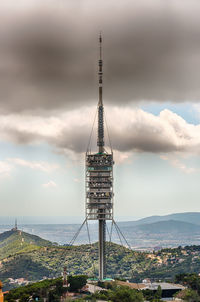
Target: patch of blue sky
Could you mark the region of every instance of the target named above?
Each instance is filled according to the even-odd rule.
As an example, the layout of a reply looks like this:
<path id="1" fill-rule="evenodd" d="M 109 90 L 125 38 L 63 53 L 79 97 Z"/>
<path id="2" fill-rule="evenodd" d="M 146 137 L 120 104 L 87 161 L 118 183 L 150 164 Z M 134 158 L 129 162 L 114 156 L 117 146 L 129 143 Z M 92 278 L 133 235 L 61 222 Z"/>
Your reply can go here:
<path id="1" fill-rule="evenodd" d="M 10 176 L 5 178 L 1 179 L 1 190 L 0 194 L 1 200 L 0 205 L 3 206 L 4 211 L 1 211 L 3 215 L 62 215 L 77 215 L 81 216 L 84 212 L 84 169 L 81 167 L 75 169 L 66 165 L 58 169 L 48 172 L 42 171 L 38 169 L 32 169 L 28 167 L 16 165 L 14 169 L 10 171 Z M 80 183 L 75 181 L 76 178 L 81 179 Z M 55 185 L 51 186 L 52 181 Z"/>
<path id="2" fill-rule="evenodd" d="M 50 163 L 53 162 L 61 163 L 66 162 L 66 157 L 64 156 L 58 155 L 53 148 L 53 147 L 45 143 L 31 144 L 15 144 L 8 142 L 0 141 L 0 149 L 1 151 L 0 156 L 0 160 L 3 160 L 9 158 L 20 158 L 25 160 L 36 161 L 46 161 Z"/>
<path id="3" fill-rule="evenodd" d="M 130 165 L 123 165 L 123 168 L 119 167 L 116 167 L 115 174 L 115 211 L 116 215 L 127 215 L 127 208 L 129 214 L 139 216 L 160 215 L 168 213 L 192 211 L 199 211 L 199 197 L 200 191 L 198 183 L 199 181 L 199 173 L 186 173 L 177 167 L 172 165 L 169 161 L 163 160 L 157 155 L 149 154 L 140 154 Z M 183 159 L 187 162 L 189 167 L 193 167 L 193 160 L 192 159 Z"/>
<path id="4" fill-rule="evenodd" d="M 197 155 L 191 154 L 193 155 L 189 155 L 185 157 L 181 157 L 179 158 L 181 162 L 185 164 L 188 168 L 192 168 L 196 170 L 197 173 L 200 173 L 200 160 L 199 155 Z"/>
<path id="5" fill-rule="evenodd" d="M 176 103 L 166 102 L 162 103 L 154 102 L 143 102 L 139 107 L 145 111 L 149 112 L 155 115 L 159 115 L 162 110 L 167 109 L 173 112 L 182 117 L 182 118 L 186 120 L 186 122 L 196 125 L 200 123 L 200 117 L 199 113 L 196 109 L 193 103 L 186 102 L 184 103 Z"/>

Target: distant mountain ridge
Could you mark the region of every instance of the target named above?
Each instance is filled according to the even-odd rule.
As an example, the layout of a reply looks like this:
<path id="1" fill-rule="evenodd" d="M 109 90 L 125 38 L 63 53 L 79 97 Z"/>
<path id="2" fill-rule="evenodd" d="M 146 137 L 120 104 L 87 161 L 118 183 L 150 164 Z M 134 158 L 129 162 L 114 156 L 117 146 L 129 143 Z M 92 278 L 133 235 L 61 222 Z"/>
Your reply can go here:
<path id="1" fill-rule="evenodd" d="M 144 248 L 151 249 L 156 246 L 169 247 L 176 247 L 180 245 L 184 246 L 189 245 L 200 245 L 200 212 L 186 212 L 184 213 L 178 213 L 161 216 L 151 216 L 135 221 L 131 221 L 117 222 L 117 223 L 132 247 L 136 249 Z M 37 235 L 53 242 L 57 242 L 60 244 L 65 244 L 69 243 L 81 225 L 77 224 L 57 224 L 59 225 L 51 224 L 33 225 L 25 225 L 21 226 L 25 232 Z M 98 239 L 98 223 L 93 223 L 89 224 L 90 234 L 90 238 L 92 242 L 96 242 Z M 75 244 L 88 244 L 88 235 L 86 227 L 81 230 L 81 234 L 77 238 Z M 120 244 L 120 241 L 115 229 L 113 227 L 112 238 L 113 242 Z M 32 248 L 34 244 L 38 246 L 47 243 L 43 242 L 40 245 L 36 239 L 36 243 L 33 238 L 28 241 L 32 241 Z M 0 233 L 9 229 L 9 226 L 0 226 Z M 111 229 L 111 222 L 108 222 L 108 229 Z M 20 237 L 17 244 L 21 244 Z M 25 248 L 31 248 L 31 245 L 30 245 Z M 24 243 L 21 248 L 22 250 Z"/>
<path id="2" fill-rule="evenodd" d="M 173 220 L 169 220 L 165 221 L 160 221 L 148 224 L 143 224 L 136 226 L 133 227 L 137 230 L 145 231 L 144 232 L 153 234 L 154 232 L 155 234 L 162 233 L 192 233 L 190 232 L 200 233 L 200 225 L 193 224 L 191 223 Z"/>
<path id="3" fill-rule="evenodd" d="M 181 245 L 183 246 L 190 245 L 200 245 L 200 212 L 187 212 L 185 213 L 178 213 L 161 216 L 152 216 L 141 219 L 137 221 L 119 222 L 118 224 L 127 238 L 130 243 L 135 247 L 139 246 L 143 247 L 147 246 L 152 247 L 157 246 L 173 247 Z"/>
<path id="4" fill-rule="evenodd" d="M 121 225 L 126 226 L 135 225 L 148 224 L 163 221 L 167 221 L 171 220 L 180 221 L 184 222 L 189 223 L 200 225 L 200 212 L 187 212 L 183 213 L 177 213 L 160 216 L 154 215 L 156 216 L 151 216 L 140 219 L 136 221 L 119 222 L 118 224 Z"/>

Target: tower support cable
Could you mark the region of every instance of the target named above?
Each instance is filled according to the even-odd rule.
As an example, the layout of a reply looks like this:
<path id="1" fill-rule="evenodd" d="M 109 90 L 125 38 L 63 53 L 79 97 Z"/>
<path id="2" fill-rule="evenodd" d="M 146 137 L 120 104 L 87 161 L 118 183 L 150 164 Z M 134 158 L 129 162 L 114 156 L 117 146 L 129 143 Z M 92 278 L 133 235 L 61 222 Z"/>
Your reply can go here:
<path id="1" fill-rule="evenodd" d="M 114 219 L 113 221 L 116 228 L 117 230 L 118 228 L 118 231 L 121 235 L 127 245 L 130 250 L 131 250 L 131 247 L 126 239 L 124 235 L 115 221 Z"/>
<path id="2" fill-rule="evenodd" d="M 73 245 L 75 241 L 83 227 L 87 220 L 87 219 L 86 217 L 83 223 L 82 223 L 78 230 L 73 237 L 70 242 L 69 245 Z"/>

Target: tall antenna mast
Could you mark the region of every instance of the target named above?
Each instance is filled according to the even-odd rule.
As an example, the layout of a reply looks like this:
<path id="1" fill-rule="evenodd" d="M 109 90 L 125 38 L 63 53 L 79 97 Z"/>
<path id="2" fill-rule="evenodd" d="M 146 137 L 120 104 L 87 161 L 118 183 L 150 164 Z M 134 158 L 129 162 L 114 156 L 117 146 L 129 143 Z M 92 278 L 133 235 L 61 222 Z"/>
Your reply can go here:
<path id="1" fill-rule="evenodd" d="M 15 219 L 15 230 L 17 230 L 18 229 L 17 224 L 17 219 Z"/>
<path id="2" fill-rule="evenodd" d="M 97 145 L 99 148 L 99 153 L 103 153 L 104 151 L 104 117 L 103 98 L 103 73 L 102 69 L 103 65 L 102 54 L 102 36 L 100 32 L 99 41 L 99 73 L 98 71 L 99 79 L 99 93 L 98 112 L 98 134 Z"/>
<path id="3" fill-rule="evenodd" d="M 104 117 L 103 96 L 103 71 L 102 66 L 103 68 L 102 51 L 102 36 L 100 32 L 99 41 L 99 74 L 98 72 L 99 78 L 99 92 L 98 113 L 98 137 L 97 144 L 99 148 L 99 154 L 103 154 L 104 152 Z M 106 259 L 105 255 L 106 233 L 106 227 L 105 214 L 103 210 L 99 210 L 100 217 L 99 222 L 99 248 L 98 246 L 99 252 L 99 279 L 102 280 L 105 278 L 106 272 Z"/>

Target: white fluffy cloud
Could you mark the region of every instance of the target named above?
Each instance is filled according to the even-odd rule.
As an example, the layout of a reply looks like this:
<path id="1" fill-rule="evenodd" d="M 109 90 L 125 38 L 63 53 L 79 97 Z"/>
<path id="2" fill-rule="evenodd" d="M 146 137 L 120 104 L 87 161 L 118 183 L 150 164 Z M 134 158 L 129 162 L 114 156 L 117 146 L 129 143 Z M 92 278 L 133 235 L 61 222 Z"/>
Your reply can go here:
<path id="1" fill-rule="evenodd" d="M 128 108 L 123 109 L 115 108 L 112 113 L 113 119 L 111 119 L 111 133 L 115 139 L 115 148 L 118 150 L 123 151 L 137 151 L 159 153 L 181 152 L 194 153 L 199 153 L 200 149 L 200 125 L 195 125 L 187 123 L 183 118 L 169 110 L 166 109 L 160 112 L 159 117 L 140 109 L 136 110 Z"/>
<path id="2" fill-rule="evenodd" d="M 25 160 L 21 158 L 7 158 L 4 160 L 0 161 L 0 180 L 7 178 L 11 176 L 14 170 L 17 166 L 20 166 L 28 168 L 34 170 L 41 171 L 45 173 L 50 173 L 60 168 L 59 165 L 58 165 L 54 163 L 49 163 L 45 161 L 31 161 Z M 42 186 L 46 188 L 53 187 L 57 187 L 57 184 L 53 181 L 52 180 L 47 183 L 42 185 Z"/>
<path id="3" fill-rule="evenodd" d="M 132 152 L 171 153 L 175 153 L 200 154 L 200 125 L 189 124 L 183 118 L 169 110 L 165 109 L 157 116 L 139 109 L 114 107 L 108 107 L 106 110 L 106 115 L 109 126 L 109 130 L 112 141 L 113 148 L 116 152 L 117 158 L 121 161 L 129 157 Z M 19 115 L 15 114 L 9 115 L 0 115 L 0 139 L 3 141 L 10 141 L 17 144 L 31 144 L 45 142 L 49 144 L 59 152 L 70 154 L 79 154 L 85 152 L 86 150 L 93 119 L 95 114 L 95 107 L 88 107 L 60 114 L 60 112 L 51 116 L 47 116 Z M 57 168 L 53 166 L 43 163 L 32 163 L 19 159 L 9 159 L 14 163 L 19 165 L 28 166 L 33 169 L 39 169 L 44 171 L 48 171 Z M 96 144 L 96 128 L 94 128 L 92 143 L 93 148 Z"/>
<path id="4" fill-rule="evenodd" d="M 0 161 L 0 179 L 10 177 L 15 167 L 18 166 L 26 167 L 33 170 L 41 171 L 46 173 L 50 173 L 58 169 L 59 167 L 59 165 L 53 163 L 49 163 L 44 161 L 31 161 L 25 160 L 21 158 L 7 158 L 7 159 Z M 52 181 L 51 181 L 46 184 L 42 185 L 45 187 L 56 187 L 57 185 Z"/>
<path id="5" fill-rule="evenodd" d="M 177 156 L 171 156 L 161 155 L 160 158 L 164 160 L 169 162 L 173 167 L 177 168 L 183 172 L 187 174 L 190 174 L 198 171 L 200 170 L 194 167 L 189 167 L 184 164 L 180 159 L 181 158 L 177 158 Z"/>
<path id="6" fill-rule="evenodd" d="M 4 161 L 0 161 L 0 179 L 3 178 L 10 176 L 10 174 L 13 168 L 12 165 L 11 165 L 8 163 Z"/>
<path id="7" fill-rule="evenodd" d="M 8 158 L 6 161 L 11 164 L 20 166 L 27 167 L 34 170 L 37 170 L 49 173 L 50 172 L 54 171 L 54 170 L 58 169 L 58 165 L 56 164 L 51 164 L 47 162 L 41 161 L 29 161 L 19 158 Z"/>
<path id="8" fill-rule="evenodd" d="M 56 188 L 57 186 L 57 185 L 54 181 L 50 180 L 49 182 L 42 185 L 44 188 Z"/>

